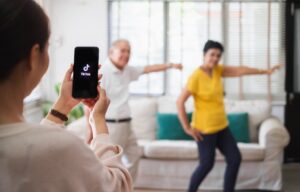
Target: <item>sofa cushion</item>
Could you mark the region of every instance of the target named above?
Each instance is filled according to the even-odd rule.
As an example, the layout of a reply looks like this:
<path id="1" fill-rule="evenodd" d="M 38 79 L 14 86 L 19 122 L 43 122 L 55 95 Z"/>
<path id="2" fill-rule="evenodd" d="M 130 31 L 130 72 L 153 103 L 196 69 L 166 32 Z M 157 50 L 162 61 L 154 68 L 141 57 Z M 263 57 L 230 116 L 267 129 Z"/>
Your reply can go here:
<path id="1" fill-rule="evenodd" d="M 198 155 L 196 142 L 192 141 L 183 141 L 161 140 L 157 140 L 151 142 L 144 145 L 144 156 L 148 158 L 170 159 L 197 159 Z"/>
<path id="2" fill-rule="evenodd" d="M 178 160 L 183 159 L 198 159 L 198 152 L 196 142 L 192 141 L 181 141 L 161 140 L 152 141 L 143 144 L 144 151 L 144 155 L 146 158 L 159 159 L 174 159 Z M 264 148 L 258 144 L 252 143 L 244 144 L 246 143 L 238 143 L 239 148 L 241 152 L 243 160 L 248 161 L 260 161 L 264 159 Z M 224 160 L 224 158 L 219 151 L 217 151 L 216 160 Z"/>
<path id="3" fill-rule="evenodd" d="M 242 113 L 231 113 L 227 115 L 229 123 L 229 128 L 233 135 L 236 141 L 239 142 L 249 143 L 250 142 L 249 133 L 249 127 L 248 114 L 244 112 Z"/>
<path id="4" fill-rule="evenodd" d="M 165 113 L 158 113 L 157 116 L 157 131 L 156 138 L 159 139 L 178 140 L 193 140 L 193 138 L 184 132 L 184 130 L 180 122 L 177 114 Z M 190 123 L 192 117 L 192 113 L 188 113 L 188 119 Z"/>
<path id="5" fill-rule="evenodd" d="M 151 140 L 155 139 L 156 135 L 156 119 L 157 107 L 157 103 L 156 99 L 152 98 L 133 98 L 135 99 L 131 99 L 129 103 L 131 111 L 131 115 L 132 119 L 131 126 L 132 129 L 138 139 L 146 139 Z"/>

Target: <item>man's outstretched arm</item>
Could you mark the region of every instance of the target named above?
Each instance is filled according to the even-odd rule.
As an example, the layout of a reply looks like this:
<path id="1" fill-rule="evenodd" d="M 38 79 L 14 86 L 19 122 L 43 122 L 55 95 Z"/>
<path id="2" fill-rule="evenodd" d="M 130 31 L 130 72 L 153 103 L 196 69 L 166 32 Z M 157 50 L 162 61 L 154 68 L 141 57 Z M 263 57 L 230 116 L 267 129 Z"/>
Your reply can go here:
<path id="1" fill-rule="evenodd" d="M 182 64 L 178 63 L 169 63 L 165 64 L 160 64 L 150 65 L 145 67 L 143 73 L 145 74 L 155 72 L 165 71 L 172 68 L 180 70 L 182 70 L 183 67 Z"/>

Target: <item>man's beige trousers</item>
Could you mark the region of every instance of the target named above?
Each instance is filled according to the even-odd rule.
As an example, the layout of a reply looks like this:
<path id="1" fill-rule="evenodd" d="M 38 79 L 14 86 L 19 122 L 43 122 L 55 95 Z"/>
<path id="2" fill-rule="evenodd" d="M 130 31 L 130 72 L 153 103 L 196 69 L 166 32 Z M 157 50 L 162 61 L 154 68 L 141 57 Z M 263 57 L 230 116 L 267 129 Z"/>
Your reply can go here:
<path id="1" fill-rule="evenodd" d="M 141 158 L 142 154 L 142 148 L 137 145 L 137 141 L 135 136 L 131 128 L 131 123 L 129 122 L 122 122 L 120 123 L 107 123 L 109 131 L 109 135 L 113 143 L 120 145 L 123 148 L 124 152 L 123 161 L 126 166 L 131 174 L 131 175 L 134 181 L 137 173 L 137 172 L 139 160 Z"/>

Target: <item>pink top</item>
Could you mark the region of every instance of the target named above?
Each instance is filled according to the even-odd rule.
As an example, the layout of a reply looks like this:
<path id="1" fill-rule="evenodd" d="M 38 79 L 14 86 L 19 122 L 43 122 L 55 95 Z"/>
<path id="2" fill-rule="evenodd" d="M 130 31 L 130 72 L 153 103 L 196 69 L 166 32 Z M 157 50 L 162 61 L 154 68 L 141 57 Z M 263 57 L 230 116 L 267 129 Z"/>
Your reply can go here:
<path id="1" fill-rule="evenodd" d="M 100 134 L 93 140 L 90 146 L 86 145 L 76 136 L 62 129 L 60 125 L 56 125 L 48 120 L 43 120 L 41 125 L 28 123 L 20 123 L 4 125 L 0 125 L 0 191 L 47 192 L 47 191 L 80 192 L 127 192 L 132 191 L 132 180 L 129 173 L 125 167 L 121 162 L 122 148 L 111 143 L 107 134 Z"/>

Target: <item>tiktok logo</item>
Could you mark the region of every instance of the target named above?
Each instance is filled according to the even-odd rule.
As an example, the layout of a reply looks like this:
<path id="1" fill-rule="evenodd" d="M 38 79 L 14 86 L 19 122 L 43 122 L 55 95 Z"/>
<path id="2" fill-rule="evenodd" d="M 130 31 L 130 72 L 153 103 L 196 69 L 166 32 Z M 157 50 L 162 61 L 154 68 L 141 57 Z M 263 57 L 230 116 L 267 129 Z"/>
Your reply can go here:
<path id="1" fill-rule="evenodd" d="M 89 71 L 88 73 L 90 66 L 91 65 L 87 64 L 83 67 L 83 72 L 81 72 L 81 76 L 87 77 L 91 76 L 91 74 Z"/>
<path id="2" fill-rule="evenodd" d="M 88 71 L 90 67 L 89 64 L 85 64 L 87 65 L 83 67 L 83 69 L 86 73 Z"/>

